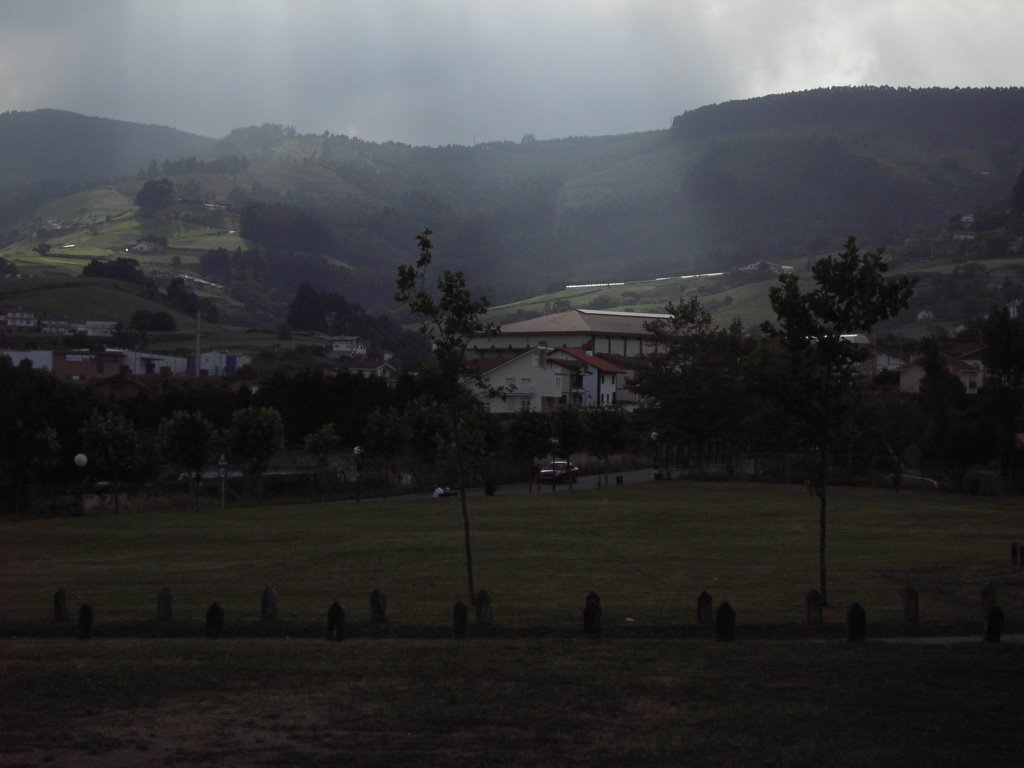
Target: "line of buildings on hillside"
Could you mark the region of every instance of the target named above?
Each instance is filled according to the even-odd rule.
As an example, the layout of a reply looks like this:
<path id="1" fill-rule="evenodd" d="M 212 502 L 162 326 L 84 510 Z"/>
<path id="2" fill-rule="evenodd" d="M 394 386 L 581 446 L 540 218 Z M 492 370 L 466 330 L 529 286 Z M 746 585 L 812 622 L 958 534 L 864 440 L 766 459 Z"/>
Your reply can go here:
<path id="1" fill-rule="evenodd" d="M 630 387 L 639 359 L 659 351 L 654 334 L 645 327 L 652 321 L 669 318 L 667 314 L 575 309 L 502 326 L 497 336 L 472 338 L 469 345 L 477 371 L 488 386 L 502 390 L 500 395 L 478 395 L 491 412 L 549 412 L 562 406 L 635 408 L 640 400 Z M 118 390 L 124 396 L 147 389 L 166 389 L 170 378 L 217 379 L 232 376 L 251 360 L 249 356 L 217 351 L 200 353 L 197 378 L 195 354 L 183 357 L 121 349 L 79 350 L 0 350 L 16 365 L 26 360 L 36 369 L 46 370 L 66 381 L 85 382 L 100 392 Z M 396 385 L 400 373 L 390 360 L 367 361 L 367 346 L 356 336 L 341 336 L 331 339 L 326 351 L 339 360 L 335 370 L 324 372 L 328 375 L 343 373 L 380 378 L 390 386 Z M 908 359 L 897 351 L 874 348 L 864 367 L 865 375 L 898 370 L 901 392 L 918 392 L 925 373 L 921 359 Z M 967 393 L 974 395 L 983 384 L 985 372 L 979 345 L 962 346 L 941 357 L 948 370 L 962 382 Z M 861 336 L 853 340 L 869 345 L 869 338 Z"/>
<path id="2" fill-rule="evenodd" d="M 470 344 L 479 373 L 488 386 L 505 390 L 499 395 L 480 394 L 482 400 L 491 412 L 550 411 L 564 405 L 583 407 L 620 407 L 631 411 L 640 401 L 630 387 L 638 359 L 658 351 L 654 334 L 645 327 L 652 321 L 669 318 L 665 314 L 574 309 L 568 311 L 504 325 L 497 336 L 474 338 Z M 865 336 L 853 337 L 854 342 L 873 346 L 863 369 L 864 375 L 875 375 L 884 371 L 899 372 L 901 392 L 918 393 L 925 373 L 921 358 L 908 358 L 898 351 L 877 347 Z M 985 373 L 981 345 L 961 345 L 941 358 L 947 368 L 963 385 L 968 394 L 975 394 L 984 382 Z"/>
<path id="3" fill-rule="evenodd" d="M 74 323 L 64 318 L 45 315 L 41 316 L 34 311 L 17 308 L 0 314 L 0 333 L 20 334 L 37 332 L 43 334 L 64 336 L 74 334 L 79 334 L 92 338 L 112 337 L 116 331 L 118 325 L 117 321 L 98 320 L 88 320 L 83 323 Z"/>

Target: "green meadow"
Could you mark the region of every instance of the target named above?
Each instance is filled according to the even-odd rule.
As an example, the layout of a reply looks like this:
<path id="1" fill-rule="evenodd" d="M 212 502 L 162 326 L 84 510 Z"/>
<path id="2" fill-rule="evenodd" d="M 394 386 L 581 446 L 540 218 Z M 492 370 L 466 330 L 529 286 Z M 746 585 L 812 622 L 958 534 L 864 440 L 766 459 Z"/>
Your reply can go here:
<path id="1" fill-rule="evenodd" d="M 597 765 L 712 765 L 947 766 L 1012 764 L 1024 746 L 1019 726 L 1024 645 L 982 643 L 981 586 L 992 582 L 1012 632 L 1024 610 L 1024 573 L 1010 562 L 1010 543 L 1024 537 L 1024 513 L 1019 500 L 871 489 L 834 489 L 830 531 L 830 597 L 823 628 L 804 627 L 803 597 L 817 582 L 817 500 L 799 486 L 673 481 L 470 499 L 477 586 L 493 596 L 493 626 L 471 625 L 466 639 L 451 638 L 452 605 L 467 598 L 460 517 L 457 499 L 391 499 L 220 508 L 208 498 L 197 515 L 185 503 L 133 500 L 122 514 L 0 520 L 0 765 Z M 716 642 L 710 629 L 696 626 L 696 597 L 704 589 L 737 610 L 737 641 Z M 53 593 L 66 587 L 73 617 L 81 601 L 96 611 L 93 638 L 76 640 L 74 626 L 52 622 Z M 868 643 L 847 643 L 843 628 L 846 607 L 855 600 L 868 611 Z M 591 589 L 602 596 L 603 632 L 596 638 L 582 633 L 583 600 Z M 346 640 L 324 640 L 326 609 L 334 599 L 346 607 Z M 920 592 L 921 624 L 904 624 L 898 591 L 909 583 Z M 225 609 L 225 633 L 217 640 L 204 637 L 203 615 L 213 600 Z M 266 585 L 277 590 L 280 617 L 272 627 L 260 623 L 260 595 Z M 377 586 L 387 594 L 387 624 L 370 624 L 369 592 Z M 157 592 L 167 585 L 174 595 L 172 624 L 155 623 Z"/>

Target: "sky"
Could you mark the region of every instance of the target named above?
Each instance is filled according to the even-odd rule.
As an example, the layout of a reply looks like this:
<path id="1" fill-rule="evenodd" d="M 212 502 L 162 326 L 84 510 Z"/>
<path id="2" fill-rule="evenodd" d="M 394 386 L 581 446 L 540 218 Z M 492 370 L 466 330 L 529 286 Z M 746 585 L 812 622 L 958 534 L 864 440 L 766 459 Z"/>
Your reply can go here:
<path id="1" fill-rule="evenodd" d="M 237 127 L 273 123 L 294 126 L 301 134 L 329 132 L 370 140 L 434 146 L 520 139 L 528 133 L 540 139 L 618 134 L 667 128 L 675 115 L 712 103 L 835 85 L 978 87 L 1024 85 L 1024 58 L 1019 54 L 1024 28 L 1024 2 L 1017 0 L 405 0 L 0 0 L 0 110 L 64 109 L 88 115 L 163 125 L 219 139 Z"/>

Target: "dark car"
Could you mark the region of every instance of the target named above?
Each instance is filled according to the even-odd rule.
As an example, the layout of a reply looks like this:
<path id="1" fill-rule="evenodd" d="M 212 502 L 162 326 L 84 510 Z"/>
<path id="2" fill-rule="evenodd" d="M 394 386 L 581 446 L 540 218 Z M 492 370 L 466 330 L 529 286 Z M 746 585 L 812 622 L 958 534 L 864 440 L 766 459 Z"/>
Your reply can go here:
<path id="1" fill-rule="evenodd" d="M 538 482 L 544 482 L 557 483 L 569 481 L 575 482 L 578 475 L 578 467 L 566 461 L 553 461 L 541 466 L 538 470 L 536 478 Z"/>

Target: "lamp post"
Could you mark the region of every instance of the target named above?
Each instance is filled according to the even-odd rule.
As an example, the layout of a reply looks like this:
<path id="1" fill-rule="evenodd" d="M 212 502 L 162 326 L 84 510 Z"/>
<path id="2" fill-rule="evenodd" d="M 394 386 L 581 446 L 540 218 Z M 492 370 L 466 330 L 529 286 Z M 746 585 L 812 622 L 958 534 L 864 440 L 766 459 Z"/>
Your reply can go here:
<path id="1" fill-rule="evenodd" d="M 659 465 L 659 450 L 658 441 L 659 435 L 657 431 L 652 431 L 650 435 L 654 448 L 654 476 L 655 480 L 660 480 L 661 478 L 660 472 L 658 467 Z"/>
<path id="2" fill-rule="evenodd" d="M 76 508 L 74 511 L 74 516 L 80 516 L 84 514 L 84 488 L 88 480 L 88 475 L 83 472 L 85 475 L 81 483 L 78 488 L 76 495 Z M 79 469 L 84 470 L 88 463 L 88 459 L 85 453 L 79 453 L 74 456 L 73 461 L 74 465 Z"/>
<path id="3" fill-rule="evenodd" d="M 228 463 L 226 456 L 222 453 L 219 458 L 218 463 L 218 473 L 220 481 L 220 502 L 221 510 L 224 510 L 225 506 L 226 488 L 226 483 Z"/>
<path id="4" fill-rule="evenodd" d="M 356 493 L 356 500 L 358 504 L 360 501 L 360 483 L 361 471 L 362 455 L 364 451 L 363 447 L 356 445 L 353 450 L 353 454 L 355 459 Z"/>

